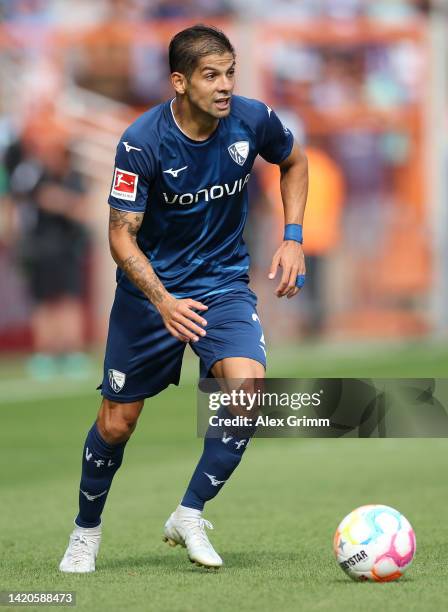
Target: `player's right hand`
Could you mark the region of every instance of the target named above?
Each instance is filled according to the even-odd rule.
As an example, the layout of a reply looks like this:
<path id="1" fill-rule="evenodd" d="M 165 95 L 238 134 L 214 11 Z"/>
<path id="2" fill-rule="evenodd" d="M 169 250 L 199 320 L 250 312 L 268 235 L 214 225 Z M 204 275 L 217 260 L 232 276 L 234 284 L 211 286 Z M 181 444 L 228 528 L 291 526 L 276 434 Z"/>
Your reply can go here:
<path id="1" fill-rule="evenodd" d="M 196 343 L 202 337 L 206 335 L 204 328 L 208 322 L 199 314 L 194 310 L 204 311 L 208 309 L 206 305 L 191 299 L 176 299 L 171 295 L 158 305 L 158 309 L 163 319 L 166 329 L 176 338 L 187 343 L 191 341 Z"/>

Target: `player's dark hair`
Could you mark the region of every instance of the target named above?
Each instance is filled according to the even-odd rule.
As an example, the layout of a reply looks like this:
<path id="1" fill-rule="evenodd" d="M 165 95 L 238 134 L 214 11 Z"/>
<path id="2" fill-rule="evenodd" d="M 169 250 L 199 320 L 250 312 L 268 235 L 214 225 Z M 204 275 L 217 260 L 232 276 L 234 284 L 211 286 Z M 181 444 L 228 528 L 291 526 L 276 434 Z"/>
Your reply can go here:
<path id="1" fill-rule="evenodd" d="M 235 57 L 235 50 L 227 36 L 220 30 L 212 26 L 208 26 L 203 24 L 198 24 L 178 32 L 170 41 L 169 50 L 169 63 L 171 73 L 175 72 L 179 72 L 190 78 L 198 63 L 200 58 L 204 57 L 211 54 L 216 54 L 220 55 L 229 52 Z"/>

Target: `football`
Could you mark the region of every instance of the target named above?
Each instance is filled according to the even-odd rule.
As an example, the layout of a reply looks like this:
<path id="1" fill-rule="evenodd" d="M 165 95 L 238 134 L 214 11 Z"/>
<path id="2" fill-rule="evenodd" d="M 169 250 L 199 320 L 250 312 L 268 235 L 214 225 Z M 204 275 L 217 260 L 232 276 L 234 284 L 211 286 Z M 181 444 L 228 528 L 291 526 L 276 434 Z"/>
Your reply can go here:
<path id="1" fill-rule="evenodd" d="M 342 570 L 353 579 L 359 581 L 366 581 L 387 582 L 399 579 L 410 565 L 414 557 L 416 549 L 416 540 L 414 531 L 408 520 L 398 511 L 388 506 L 382 505 L 365 505 L 356 509 L 346 516 L 339 525 L 334 536 L 333 547 L 337 561 Z"/>

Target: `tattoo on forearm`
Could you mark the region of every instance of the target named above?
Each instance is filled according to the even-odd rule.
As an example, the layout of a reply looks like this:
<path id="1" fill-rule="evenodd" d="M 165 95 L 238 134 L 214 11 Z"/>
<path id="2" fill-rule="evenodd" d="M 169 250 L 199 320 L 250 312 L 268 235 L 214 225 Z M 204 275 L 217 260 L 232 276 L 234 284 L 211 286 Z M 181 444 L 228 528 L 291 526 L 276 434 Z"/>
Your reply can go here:
<path id="1" fill-rule="evenodd" d="M 146 295 L 155 306 L 163 301 L 165 294 L 164 287 L 151 268 L 149 263 L 142 258 L 134 255 L 125 259 L 122 264 L 122 268 L 131 281 Z"/>
<path id="2" fill-rule="evenodd" d="M 114 258 L 117 263 L 123 270 L 131 281 L 147 296 L 154 305 L 161 303 L 166 296 L 166 292 L 163 285 L 153 270 L 144 253 L 138 250 L 136 255 L 124 256 L 122 249 L 120 254 L 117 250 L 113 250 Z M 117 231 L 118 238 L 123 232 L 131 237 L 132 241 L 137 249 L 136 237 L 143 220 L 143 214 L 132 213 L 112 208 L 110 208 L 109 228 L 110 232 Z"/>
<path id="3" fill-rule="evenodd" d="M 111 207 L 110 210 L 110 214 L 109 225 L 111 230 L 115 230 L 126 229 L 129 235 L 135 238 L 141 225 L 143 218 L 142 214 L 129 213 L 125 211 L 118 210 Z"/>

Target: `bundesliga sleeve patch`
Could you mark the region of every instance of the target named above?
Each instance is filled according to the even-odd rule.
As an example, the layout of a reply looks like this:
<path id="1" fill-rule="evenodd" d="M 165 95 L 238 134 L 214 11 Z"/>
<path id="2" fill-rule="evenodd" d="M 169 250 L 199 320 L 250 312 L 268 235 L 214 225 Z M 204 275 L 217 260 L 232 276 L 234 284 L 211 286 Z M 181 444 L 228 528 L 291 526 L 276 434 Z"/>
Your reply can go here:
<path id="1" fill-rule="evenodd" d="M 138 175 L 130 172 L 115 168 L 112 190 L 111 191 L 111 196 L 125 200 L 131 201 L 135 201 L 136 199 L 138 180 Z"/>

